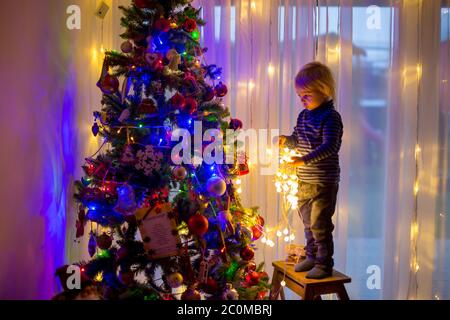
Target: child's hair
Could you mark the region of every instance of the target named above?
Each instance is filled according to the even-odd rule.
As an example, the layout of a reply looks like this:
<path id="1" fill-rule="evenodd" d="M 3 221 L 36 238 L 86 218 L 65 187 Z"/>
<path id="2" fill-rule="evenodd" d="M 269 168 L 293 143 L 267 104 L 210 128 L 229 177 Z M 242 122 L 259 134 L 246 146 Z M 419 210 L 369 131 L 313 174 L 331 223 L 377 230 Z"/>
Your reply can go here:
<path id="1" fill-rule="evenodd" d="M 304 65 L 297 75 L 295 79 L 295 86 L 298 88 L 302 88 L 322 94 L 325 97 L 330 97 L 335 100 L 335 81 L 332 73 L 329 67 L 319 62 L 315 61 Z"/>

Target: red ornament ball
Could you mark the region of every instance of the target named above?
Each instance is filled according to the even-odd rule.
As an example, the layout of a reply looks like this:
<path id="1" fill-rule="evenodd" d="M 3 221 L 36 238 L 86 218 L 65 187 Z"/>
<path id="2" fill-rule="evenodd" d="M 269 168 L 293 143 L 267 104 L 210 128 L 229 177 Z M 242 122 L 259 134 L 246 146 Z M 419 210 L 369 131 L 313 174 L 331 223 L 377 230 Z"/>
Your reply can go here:
<path id="1" fill-rule="evenodd" d="M 249 246 L 247 246 L 242 249 L 241 248 L 240 254 L 242 259 L 248 261 L 252 260 L 254 256 L 254 250 Z"/>
<path id="2" fill-rule="evenodd" d="M 251 286 L 257 285 L 259 283 L 260 279 L 260 274 L 257 272 L 251 272 L 246 275 L 246 282 Z"/>
<path id="3" fill-rule="evenodd" d="M 265 221 L 263 217 L 262 216 L 258 216 L 257 221 L 258 219 L 258 224 L 263 227 L 265 225 Z"/>
<path id="4" fill-rule="evenodd" d="M 106 250 L 110 248 L 112 244 L 112 238 L 108 235 L 105 233 L 101 234 L 103 235 L 98 236 L 96 240 L 97 244 L 98 247 L 103 250 Z"/>
<path id="5" fill-rule="evenodd" d="M 196 214 L 192 216 L 191 216 L 189 220 L 188 221 L 188 227 L 190 232 L 195 235 L 199 236 L 203 236 L 208 230 L 209 225 L 208 220 L 206 217 L 200 214 Z"/>
<path id="6" fill-rule="evenodd" d="M 259 239 L 262 235 L 262 232 L 260 227 L 254 226 L 251 228 L 252 230 L 253 237 L 252 238 L 254 241 Z"/>
<path id="7" fill-rule="evenodd" d="M 231 119 L 230 121 L 229 128 L 233 129 L 234 130 L 238 130 L 243 128 L 243 124 L 241 120 L 237 119 Z"/>
<path id="8" fill-rule="evenodd" d="M 118 261 L 128 258 L 129 254 L 129 252 L 128 248 L 124 247 L 121 247 L 117 252 L 116 257 Z"/>
<path id="9" fill-rule="evenodd" d="M 228 92 L 227 86 L 221 82 L 218 83 L 215 88 L 216 96 L 219 97 L 224 97 Z"/>
<path id="10" fill-rule="evenodd" d="M 256 299 L 257 300 L 265 300 L 265 299 L 267 292 L 268 291 L 262 291 L 258 292 Z"/>
<path id="11" fill-rule="evenodd" d="M 120 272 L 119 274 L 120 280 L 124 285 L 129 286 L 133 284 L 135 280 L 134 279 L 134 273 L 130 271 L 126 272 Z"/>
<path id="12" fill-rule="evenodd" d="M 108 94 L 112 94 L 118 91 L 119 87 L 119 82 L 118 78 L 107 73 L 104 77 L 98 84 L 103 93 Z"/>
<path id="13" fill-rule="evenodd" d="M 185 110 L 190 114 L 192 114 L 197 111 L 198 104 L 196 100 L 194 98 L 190 97 L 189 97 L 185 99 Z"/>
<path id="14" fill-rule="evenodd" d="M 267 272 L 263 271 L 259 273 L 261 281 L 262 280 L 267 279 L 268 281 L 269 277 L 269 276 Z"/>
<path id="15" fill-rule="evenodd" d="M 177 93 L 170 99 L 170 104 L 176 109 L 180 110 L 185 108 L 186 104 L 186 100 L 181 94 Z"/>
<path id="16" fill-rule="evenodd" d="M 184 22 L 183 27 L 187 32 L 192 32 L 197 28 L 197 24 L 195 20 L 193 19 L 189 18 Z"/>
<path id="17" fill-rule="evenodd" d="M 209 278 L 206 283 L 204 283 L 203 287 L 205 292 L 209 294 L 214 294 L 216 293 L 218 289 L 218 285 L 217 281 L 212 278 Z"/>
<path id="18" fill-rule="evenodd" d="M 149 1 L 147 0 L 134 0 L 134 2 L 135 6 L 141 9 L 149 8 Z"/>
<path id="19" fill-rule="evenodd" d="M 247 273 L 255 271 L 257 266 L 256 267 L 256 263 L 253 261 L 249 261 L 246 266 L 245 269 L 245 270 Z"/>
<path id="20" fill-rule="evenodd" d="M 213 87 L 207 86 L 209 87 L 206 87 L 203 97 L 203 98 L 206 102 L 210 101 L 215 98 L 216 93 Z"/>
<path id="21" fill-rule="evenodd" d="M 169 20 L 164 18 L 159 18 L 161 19 L 156 20 L 154 26 L 155 29 L 161 32 L 168 32 L 170 29 L 170 24 Z"/>
<path id="22" fill-rule="evenodd" d="M 127 54 L 131 52 L 132 52 L 133 46 L 131 42 L 130 41 L 126 41 L 121 44 L 121 48 L 122 52 Z"/>
<path id="23" fill-rule="evenodd" d="M 138 107 L 137 112 L 140 114 L 154 114 L 158 111 L 156 106 L 153 100 L 151 99 L 143 99 L 139 106 Z"/>
<path id="24" fill-rule="evenodd" d="M 189 300 L 187 301 L 196 300 L 201 300 L 201 296 L 199 292 L 197 290 L 190 288 L 188 288 L 181 296 L 181 300 Z"/>

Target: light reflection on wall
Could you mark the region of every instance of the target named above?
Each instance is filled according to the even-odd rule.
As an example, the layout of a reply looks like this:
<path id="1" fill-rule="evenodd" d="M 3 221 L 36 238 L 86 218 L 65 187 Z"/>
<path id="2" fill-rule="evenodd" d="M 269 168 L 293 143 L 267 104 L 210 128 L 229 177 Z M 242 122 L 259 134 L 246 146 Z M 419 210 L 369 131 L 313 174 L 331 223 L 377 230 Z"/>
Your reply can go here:
<path id="1" fill-rule="evenodd" d="M 99 109 L 100 95 L 95 85 L 99 74 L 98 61 L 92 60 L 90 48 L 97 47 L 97 60 L 101 60 L 100 25 L 99 19 L 89 13 L 95 11 L 96 0 L 47 0 L 43 1 L 26 1 L 27 10 L 20 10 L 20 15 L 10 14 L 18 11 L 18 2 L 2 1 L 0 12 L 0 35 L 9 47 L 2 47 L 0 63 L 2 72 L 0 83 L 2 94 L 0 113 L 0 149 L 2 153 L 0 160 L 0 193 L 1 197 L 0 222 L 0 299 L 49 299 L 58 291 L 58 282 L 54 275 L 55 269 L 65 263 L 84 258 L 84 246 L 74 243 L 74 220 L 76 216 L 76 208 L 73 201 L 73 181 L 81 175 L 81 166 L 85 157 L 97 149 L 98 141 L 91 138 L 90 128 L 93 110 Z M 82 12 L 82 30 L 69 31 L 66 27 L 66 7 L 73 4 L 79 5 Z"/>

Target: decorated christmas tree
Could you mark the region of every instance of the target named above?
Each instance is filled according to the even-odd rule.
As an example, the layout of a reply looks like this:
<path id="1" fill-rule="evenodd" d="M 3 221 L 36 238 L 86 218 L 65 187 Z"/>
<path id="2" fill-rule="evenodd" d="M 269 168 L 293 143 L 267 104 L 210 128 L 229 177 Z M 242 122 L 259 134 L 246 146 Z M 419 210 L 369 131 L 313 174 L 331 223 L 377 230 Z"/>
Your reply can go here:
<path id="1" fill-rule="evenodd" d="M 199 27 L 206 24 L 200 17 L 201 10 L 191 6 L 190 0 L 135 0 L 130 7 L 119 7 L 124 15 L 120 21 L 125 30 L 121 37 L 125 40 L 121 46 L 121 52 L 106 51 L 101 77 L 97 84 L 103 94 L 101 110 L 94 112 L 93 135 L 104 139 L 104 144 L 94 156 L 87 158 L 83 168 L 85 174 L 76 184 L 75 198 L 78 203 L 77 237 L 89 236 L 88 249 L 91 260 L 74 263 L 81 271 L 81 288 L 70 290 L 67 285 L 68 266 L 59 267 L 57 274 L 65 291 L 55 298 L 99 297 L 106 299 L 144 299 L 148 300 L 177 299 L 191 300 L 206 299 L 264 299 L 269 287 L 267 274 L 254 261 L 254 241 L 261 237 L 264 221 L 255 208 L 244 208 L 239 197 L 240 181 L 239 177 L 249 172 L 244 156 L 239 152 L 237 136 L 229 133 L 242 128 L 241 120 L 232 119 L 222 100 L 227 93 L 227 86 L 221 82 L 221 68 L 207 64 L 204 57 L 207 49 L 201 47 Z M 217 151 L 217 137 L 203 140 L 203 134 L 210 129 L 217 129 L 233 144 L 232 161 L 225 161 L 225 154 Z M 181 128 L 193 138 L 183 140 L 181 152 L 175 152 L 183 136 L 174 139 Z M 211 163 L 200 157 L 210 149 L 214 159 L 222 157 L 224 161 Z M 193 134 L 201 134 L 200 146 L 195 146 Z"/>

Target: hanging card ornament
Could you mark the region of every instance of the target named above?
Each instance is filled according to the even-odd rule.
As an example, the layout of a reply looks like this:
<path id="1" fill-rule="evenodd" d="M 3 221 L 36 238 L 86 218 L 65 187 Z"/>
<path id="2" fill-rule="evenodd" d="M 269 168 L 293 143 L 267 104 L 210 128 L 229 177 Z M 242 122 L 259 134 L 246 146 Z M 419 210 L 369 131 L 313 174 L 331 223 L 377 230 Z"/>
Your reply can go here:
<path id="1" fill-rule="evenodd" d="M 200 283 L 205 283 L 208 279 L 209 265 L 207 260 L 206 259 L 202 259 L 202 260 L 200 263 L 199 273 L 197 278 Z"/>
<path id="2" fill-rule="evenodd" d="M 129 215 L 133 214 L 137 206 L 135 196 L 134 190 L 130 185 L 126 184 L 117 188 L 118 198 L 119 198 L 117 204 L 114 208 L 115 211 L 124 215 Z"/>
<path id="3" fill-rule="evenodd" d="M 135 213 L 136 218 L 139 222 L 139 228 L 144 247 L 151 259 L 158 259 L 178 255 L 180 254 L 179 249 L 180 241 L 174 214 L 170 203 L 160 203 L 153 207 L 139 208 Z"/>

